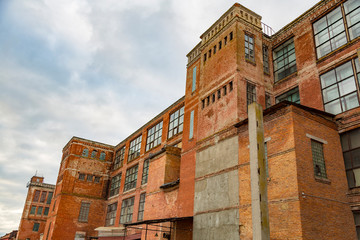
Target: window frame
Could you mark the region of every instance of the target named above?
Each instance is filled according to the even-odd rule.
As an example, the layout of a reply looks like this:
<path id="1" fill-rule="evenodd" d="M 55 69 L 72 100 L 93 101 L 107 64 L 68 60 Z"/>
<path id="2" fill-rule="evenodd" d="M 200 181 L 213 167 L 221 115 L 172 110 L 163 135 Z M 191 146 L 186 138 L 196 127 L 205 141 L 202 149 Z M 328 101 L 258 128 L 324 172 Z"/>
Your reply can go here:
<path id="1" fill-rule="evenodd" d="M 163 120 L 162 119 L 161 121 L 155 124 L 151 127 L 147 129 L 146 147 L 146 152 L 160 145 L 161 145 L 162 141 L 163 122 Z"/>
<path id="2" fill-rule="evenodd" d="M 125 192 L 133 189 L 136 188 L 137 177 L 138 173 L 138 164 L 136 165 L 131 167 L 126 170 L 126 174 L 125 178 L 124 189 L 123 191 Z"/>
<path id="3" fill-rule="evenodd" d="M 148 175 L 149 171 L 150 159 L 145 159 L 143 165 L 142 179 L 141 182 L 142 185 L 147 183 L 148 181 Z"/>
<path id="4" fill-rule="evenodd" d="M 251 103 L 256 102 L 257 102 L 256 95 L 256 84 L 252 83 L 248 81 L 247 80 L 246 91 L 247 105 L 248 107 Z"/>
<path id="5" fill-rule="evenodd" d="M 118 194 L 119 194 L 121 182 L 122 173 L 120 173 L 111 178 L 109 190 L 109 197 L 112 197 Z"/>
<path id="6" fill-rule="evenodd" d="M 291 99 L 294 95 L 295 93 L 296 95 L 297 92 L 299 97 L 297 101 L 293 101 L 293 99 L 292 98 L 290 102 L 301 104 L 300 94 L 299 87 L 297 86 L 275 97 L 275 102 L 277 103 L 281 102 L 285 100 L 290 101 L 285 98 L 288 98 L 290 95 Z M 284 99 L 281 99 L 282 98 Z"/>
<path id="7" fill-rule="evenodd" d="M 360 90 L 359 86 L 360 80 L 360 64 L 358 70 L 357 68 L 356 61 L 360 60 L 356 57 L 349 60 L 340 64 L 329 70 L 323 73 L 319 77 L 320 85 L 321 89 L 324 111 L 337 115 L 350 110 L 356 108 L 360 106 Z M 347 76 L 339 80 L 338 79 L 337 69 L 341 69 L 343 67 L 347 64 L 351 64 L 352 75 Z M 353 84 L 355 85 L 355 89 L 342 95 L 340 90 L 340 84 L 346 84 L 352 77 L 354 81 Z M 324 90 L 330 89 L 336 86 L 338 96 L 336 98 L 329 100 L 325 102 L 325 96 Z M 347 97 L 351 97 L 356 96 L 358 105 L 350 108 L 346 108 L 343 104 L 347 104 L 342 102 L 345 101 Z M 329 74 L 334 71 L 335 82 L 327 86 L 323 86 L 325 81 L 321 78 Z M 333 104 L 338 101 L 338 106 L 340 106 L 340 112 L 334 113 L 336 112 L 331 112 L 326 109 L 326 105 Z M 345 88 L 342 85 L 341 88 Z"/>
<path id="8" fill-rule="evenodd" d="M 88 222 L 88 219 L 90 207 L 90 202 L 88 202 L 82 201 L 80 207 L 78 218 L 78 222 Z"/>
<path id="9" fill-rule="evenodd" d="M 33 227 L 32 231 L 37 232 L 38 232 L 40 227 L 40 223 L 36 222 L 35 222 L 33 226 Z"/>
<path id="10" fill-rule="evenodd" d="M 184 114 L 184 105 L 183 105 L 171 113 L 169 115 L 168 135 L 168 139 L 170 139 L 174 137 L 183 132 Z M 209 100 L 208 103 L 209 105 Z M 174 123 L 177 122 L 176 124 Z"/>
<path id="11" fill-rule="evenodd" d="M 120 224 L 122 224 L 132 222 L 133 212 L 134 203 L 135 197 L 129 197 L 131 198 L 127 198 L 122 201 L 120 216 Z"/>
<path id="12" fill-rule="evenodd" d="M 146 193 L 141 193 L 140 196 L 139 201 L 139 205 L 138 212 L 137 221 L 142 221 L 143 219 L 144 209 L 146 198 Z"/>
<path id="13" fill-rule="evenodd" d="M 128 163 L 134 160 L 140 156 L 141 150 L 142 138 L 142 134 L 140 134 L 140 135 L 136 137 L 131 141 L 130 142 L 128 157 L 127 161 Z"/>
<path id="14" fill-rule="evenodd" d="M 273 63 L 274 79 L 274 83 L 278 82 L 296 73 L 297 72 L 296 55 L 295 44 L 293 36 L 285 41 L 278 45 L 272 50 L 273 56 Z M 282 52 L 282 54 L 276 57 L 275 58 L 277 52 Z M 288 60 L 293 56 L 294 56 L 294 60 L 290 61 Z M 284 73 L 284 76 L 279 77 L 280 73 Z M 294 46 L 289 49 L 287 48 L 291 45 L 293 45 Z M 281 61 L 284 61 L 283 65 L 280 64 Z M 285 49 L 288 51 L 284 52 L 284 50 Z M 279 67 L 277 66 L 280 65 Z"/>
<path id="15" fill-rule="evenodd" d="M 123 166 L 124 161 L 125 157 L 125 148 L 126 148 L 124 145 L 123 147 L 116 151 L 115 156 L 113 170 L 117 169 Z"/>
<path id="16" fill-rule="evenodd" d="M 255 62 L 255 50 L 254 35 L 250 34 L 245 32 L 244 37 L 244 46 L 245 56 L 245 60 L 253 62 Z"/>
<path id="17" fill-rule="evenodd" d="M 354 159 L 356 159 L 359 155 L 360 157 L 360 144 L 356 145 L 358 138 L 360 138 L 360 128 L 356 128 L 356 129 L 351 130 L 341 134 L 340 138 L 341 140 L 342 150 L 346 175 L 349 189 L 355 188 L 359 188 L 360 186 L 360 165 L 357 166 Z M 357 179 L 357 175 L 359 179 L 359 183 L 357 185 Z M 354 170 L 356 170 L 356 175 Z"/>
<path id="18" fill-rule="evenodd" d="M 311 141 L 311 147 L 312 157 L 314 169 L 314 174 L 315 178 L 327 179 L 327 175 L 325 159 L 324 152 L 324 143 L 316 140 L 314 139 L 310 139 Z"/>
<path id="19" fill-rule="evenodd" d="M 107 207 L 106 217 L 105 222 L 105 226 L 113 226 L 115 223 L 117 210 L 117 206 L 118 202 L 114 202 L 116 203 L 109 204 Z"/>

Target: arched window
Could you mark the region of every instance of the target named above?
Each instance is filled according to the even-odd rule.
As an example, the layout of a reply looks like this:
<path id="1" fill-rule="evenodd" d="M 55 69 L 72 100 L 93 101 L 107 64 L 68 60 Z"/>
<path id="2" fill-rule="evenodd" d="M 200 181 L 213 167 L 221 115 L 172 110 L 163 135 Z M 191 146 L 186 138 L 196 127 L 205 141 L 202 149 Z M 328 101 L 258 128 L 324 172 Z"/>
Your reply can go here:
<path id="1" fill-rule="evenodd" d="M 105 152 L 101 152 L 100 156 L 100 160 L 105 160 L 106 156 Z"/>
<path id="2" fill-rule="evenodd" d="M 94 149 L 91 154 L 91 158 L 95 158 L 97 153 L 96 149 L 95 151 Z"/>
<path id="3" fill-rule="evenodd" d="M 82 156 L 87 157 L 88 157 L 89 151 L 87 148 L 85 148 L 82 153 Z"/>

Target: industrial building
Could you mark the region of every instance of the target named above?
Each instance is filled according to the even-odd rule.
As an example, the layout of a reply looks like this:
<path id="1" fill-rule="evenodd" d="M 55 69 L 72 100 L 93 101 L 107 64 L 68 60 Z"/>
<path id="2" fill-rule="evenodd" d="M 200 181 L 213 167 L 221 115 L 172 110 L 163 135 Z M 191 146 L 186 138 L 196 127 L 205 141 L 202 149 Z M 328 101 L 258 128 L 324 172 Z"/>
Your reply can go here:
<path id="1" fill-rule="evenodd" d="M 187 54 L 188 60 L 185 95 L 132 134 L 115 146 L 76 137 L 71 138 L 64 148 L 55 189 L 42 239 L 99 239 L 103 240 L 124 239 L 170 239 L 174 240 L 253 239 L 252 218 L 251 178 L 250 174 L 248 105 L 254 102 L 262 104 L 266 165 L 268 210 L 270 234 L 270 239 L 360 239 L 360 66 L 359 62 L 360 46 L 360 0 L 323 0 L 275 33 L 261 21 L 261 16 L 236 3 L 200 36 L 200 42 Z"/>

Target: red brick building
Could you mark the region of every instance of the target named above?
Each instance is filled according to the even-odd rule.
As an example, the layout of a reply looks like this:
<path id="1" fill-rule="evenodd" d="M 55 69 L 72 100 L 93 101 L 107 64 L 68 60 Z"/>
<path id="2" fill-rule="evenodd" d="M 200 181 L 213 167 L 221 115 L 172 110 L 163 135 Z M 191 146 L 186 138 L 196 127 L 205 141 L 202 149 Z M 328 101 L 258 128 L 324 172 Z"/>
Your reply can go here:
<path id="1" fill-rule="evenodd" d="M 38 240 L 43 234 L 46 222 L 50 209 L 50 204 L 54 193 L 55 185 L 49 184 L 43 182 L 44 178 L 37 176 L 33 176 L 30 181 L 27 185 L 28 189 L 28 192 L 24 207 L 22 216 L 19 227 L 18 233 L 16 239 L 21 240 Z"/>
<path id="2" fill-rule="evenodd" d="M 264 127 L 270 239 L 360 239 L 360 67 L 359 60 L 360 38 L 360 0 L 323 0 L 276 33 L 272 33 L 261 21 L 261 16 L 236 3 L 200 36 L 201 40 L 187 56 L 188 60 L 185 96 L 173 104 L 117 145 L 113 146 L 75 137 L 71 139 L 64 149 L 53 201 L 42 239 L 207 239 L 252 239 L 252 221 L 248 119 L 247 106 L 253 102 L 261 104 L 264 110 Z"/>

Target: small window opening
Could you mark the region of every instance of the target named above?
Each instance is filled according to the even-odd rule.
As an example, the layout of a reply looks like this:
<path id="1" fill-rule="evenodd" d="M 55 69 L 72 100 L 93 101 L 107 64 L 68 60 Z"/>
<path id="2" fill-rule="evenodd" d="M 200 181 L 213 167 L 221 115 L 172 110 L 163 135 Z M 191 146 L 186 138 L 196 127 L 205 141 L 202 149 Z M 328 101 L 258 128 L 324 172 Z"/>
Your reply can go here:
<path id="1" fill-rule="evenodd" d="M 230 42 L 233 38 L 233 32 L 230 32 L 230 36 L 229 39 L 230 37 Z"/>
<path id="2" fill-rule="evenodd" d="M 229 91 L 230 93 L 233 89 L 233 84 L 232 80 L 229 84 Z"/>

